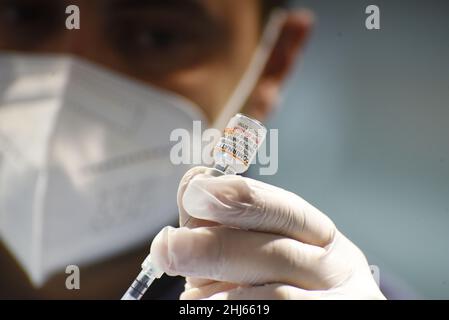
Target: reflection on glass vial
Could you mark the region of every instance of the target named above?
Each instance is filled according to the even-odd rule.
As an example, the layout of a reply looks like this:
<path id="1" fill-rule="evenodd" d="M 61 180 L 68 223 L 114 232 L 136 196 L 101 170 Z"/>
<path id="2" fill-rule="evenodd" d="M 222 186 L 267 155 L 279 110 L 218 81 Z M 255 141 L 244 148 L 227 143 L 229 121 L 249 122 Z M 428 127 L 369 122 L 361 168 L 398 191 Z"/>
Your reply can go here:
<path id="1" fill-rule="evenodd" d="M 214 150 L 215 167 L 227 174 L 240 174 L 246 171 L 256 155 L 258 149 L 265 139 L 267 131 L 265 127 L 258 121 L 241 114 L 238 114 L 230 119 L 224 131 L 224 135 L 219 141 Z"/>

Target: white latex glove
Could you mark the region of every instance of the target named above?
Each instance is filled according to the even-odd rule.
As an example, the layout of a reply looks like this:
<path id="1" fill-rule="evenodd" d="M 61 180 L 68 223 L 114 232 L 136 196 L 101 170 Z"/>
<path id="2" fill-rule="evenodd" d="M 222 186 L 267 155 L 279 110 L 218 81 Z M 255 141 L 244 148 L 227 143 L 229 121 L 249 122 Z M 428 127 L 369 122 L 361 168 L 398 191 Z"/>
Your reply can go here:
<path id="1" fill-rule="evenodd" d="M 248 178 L 232 175 L 214 177 L 204 174 L 207 168 L 197 167 L 187 172 L 180 183 L 178 198 L 181 227 L 189 219 L 189 228 L 164 228 L 154 240 L 151 248 L 153 263 L 169 275 L 181 275 L 187 277 L 186 289 L 180 299 L 385 299 L 375 282 L 364 254 L 338 230 L 329 218 L 297 195 L 279 188 Z"/>

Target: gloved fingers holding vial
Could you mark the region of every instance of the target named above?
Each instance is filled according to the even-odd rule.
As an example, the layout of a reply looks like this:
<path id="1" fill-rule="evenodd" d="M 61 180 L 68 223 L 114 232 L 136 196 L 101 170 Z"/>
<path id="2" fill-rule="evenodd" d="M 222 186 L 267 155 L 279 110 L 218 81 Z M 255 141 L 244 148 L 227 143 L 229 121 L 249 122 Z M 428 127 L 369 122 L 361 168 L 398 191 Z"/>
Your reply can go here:
<path id="1" fill-rule="evenodd" d="M 216 174 L 216 169 L 197 167 L 187 172 L 181 181 L 178 192 L 178 202 L 180 217 L 181 228 L 166 227 L 155 238 L 151 246 L 152 261 L 156 268 L 162 270 L 168 274 L 185 276 L 187 281 L 182 299 L 384 299 L 374 279 L 364 255 L 354 244 L 338 231 L 333 222 L 323 213 L 297 195 L 280 188 L 252 179 L 232 174 Z M 228 137 L 225 130 L 224 144 L 228 146 L 239 139 L 232 138 L 232 126 L 228 126 Z M 222 145 L 221 151 L 228 155 L 226 147 Z M 218 161 L 218 167 L 224 169 L 224 165 Z"/>
<path id="2" fill-rule="evenodd" d="M 298 196 L 289 192 L 252 179 L 236 176 L 211 177 L 203 173 L 208 168 L 194 168 L 196 174 L 179 194 L 181 219 L 187 214 L 195 219 L 196 228 L 165 228 L 153 242 L 151 251 L 156 265 L 170 275 L 188 276 L 186 290 L 180 298 L 189 299 L 198 299 L 211 297 L 215 299 L 269 299 L 362 298 L 384 298 L 371 274 L 367 261 L 359 249 L 336 229 L 330 219 Z M 204 226 L 199 225 L 206 220 Z"/>

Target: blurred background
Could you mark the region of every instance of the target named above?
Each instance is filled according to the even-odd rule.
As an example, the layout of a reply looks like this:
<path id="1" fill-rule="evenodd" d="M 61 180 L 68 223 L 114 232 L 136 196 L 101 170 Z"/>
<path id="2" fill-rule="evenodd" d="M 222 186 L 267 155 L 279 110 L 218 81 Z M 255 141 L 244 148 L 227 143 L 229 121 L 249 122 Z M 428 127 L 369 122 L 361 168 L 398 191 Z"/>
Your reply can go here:
<path id="1" fill-rule="evenodd" d="M 281 109 L 269 124 L 269 128 L 280 128 L 279 165 L 278 174 L 260 179 L 296 192 L 329 215 L 341 230 L 365 252 L 370 263 L 379 266 L 381 285 L 387 293 L 391 284 L 400 290 L 395 293 L 403 298 L 449 298 L 449 21 L 449 1 L 342 1 L 331 7 L 328 1 L 292 1 L 293 7 L 309 7 L 316 13 L 317 23 L 309 45 L 285 91 Z M 365 8 L 372 3 L 378 5 L 381 13 L 381 30 L 368 31 L 365 27 Z"/>

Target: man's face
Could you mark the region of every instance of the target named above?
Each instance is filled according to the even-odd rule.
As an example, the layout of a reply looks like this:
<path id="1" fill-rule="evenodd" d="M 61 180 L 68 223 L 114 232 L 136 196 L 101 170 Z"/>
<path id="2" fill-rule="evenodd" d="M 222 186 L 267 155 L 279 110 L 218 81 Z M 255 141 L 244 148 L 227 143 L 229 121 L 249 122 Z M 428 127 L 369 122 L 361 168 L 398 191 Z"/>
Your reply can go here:
<path id="1" fill-rule="evenodd" d="M 260 33 L 260 0 L 70 0 L 1 0 L 0 5 L 0 50 L 9 50 L 45 53 L 71 53 L 148 83 L 179 93 L 197 103 L 211 120 L 217 116 L 248 64 L 257 44 Z M 65 12 L 68 5 L 77 5 L 80 9 L 80 30 L 66 30 L 65 21 L 68 16 Z"/>

